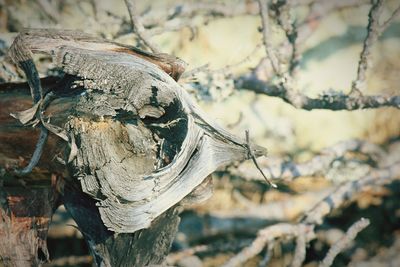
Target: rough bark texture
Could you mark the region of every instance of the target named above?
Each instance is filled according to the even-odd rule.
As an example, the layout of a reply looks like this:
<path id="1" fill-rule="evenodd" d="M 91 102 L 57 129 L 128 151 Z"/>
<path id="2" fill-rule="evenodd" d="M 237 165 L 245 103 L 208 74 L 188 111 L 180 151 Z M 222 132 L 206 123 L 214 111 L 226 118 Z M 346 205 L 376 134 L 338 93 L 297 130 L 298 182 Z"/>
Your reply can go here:
<path id="1" fill-rule="evenodd" d="M 193 195 L 185 200 L 201 199 L 210 192 L 206 177 L 216 169 L 233 161 L 264 154 L 264 148 L 252 146 L 247 142 L 230 134 L 207 118 L 192 101 L 189 96 L 176 82 L 185 67 L 181 60 L 162 54 L 152 55 L 130 47 L 94 38 L 85 34 L 68 31 L 34 30 L 20 33 L 10 49 L 10 56 L 26 75 L 34 105 L 27 109 L 26 94 L 17 102 L 21 106 L 7 104 L 1 110 L 5 132 L 16 126 L 4 115 L 11 112 L 22 124 L 37 126 L 41 135 L 29 166 L 15 174 L 20 175 L 30 171 L 37 161 L 48 133 L 63 140 L 62 145 L 53 143 L 55 149 L 65 148 L 58 152 L 44 149 L 48 163 L 47 171 L 51 170 L 55 158 L 64 163 L 69 173 L 64 193 L 64 204 L 76 221 L 86 239 L 98 265 L 113 266 L 138 266 L 160 263 L 168 251 L 175 233 L 179 220 L 174 207 L 193 191 Z M 42 85 L 31 54 L 38 52 L 46 53 L 52 56 L 55 66 L 64 72 L 62 77 L 51 86 Z M 8 133 L 0 136 L 4 143 L 8 137 L 13 136 Z M 12 174 L 12 168 L 8 167 L 7 171 Z M 12 151 L 12 157 L 19 154 Z"/>
<path id="2" fill-rule="evenodd" d="M 80 180 L 83 190 L 97 200 L 102 220 L 109 230 L 122 233 L 133 232 L 148 227 L 153 220 L 185 197 L 211 173 L 217 168 L 232 161 L 244 159 L 249 155 L 248 146 L 245 142 L 231 135 L 208 119 L 194 104 L 186 92 L 169 76 L 156 65 L 144 59 L 142 54 L 121 52 L 121 48 L 113 43 L 100 41 L 89 36 L 68 31 L 34 31 L 22 33 L 18 36 L 10 50 L 13 60 L 22 67 L 27 75 L 33 97 L 44 94 L 35 89 L 41 87 L 32 62 L 31 52 L 43 52 L 52 55 L 54 63 L 65 72 L 67 78 L 71 77 L 70 90 L 66 92 L 74 99 L 73 113 L 62 124 L 56 125 L 42 116 L 51 99 L 64 96 L 65 92 L 52 95 L 47 94 L 38 100 L 38 104 L 29 110 L 15 115 L 22 122 L 34 121 L 41 124 L 49 131 L 59 136 L 70 144 L 69 154 L 65 159 L 71 172 L 71 176 Z M 254 152 L 259 155 L 263 151 L 258 150 Z M 173 71 L 170 75 L 175 76 Z"/>
<path id="3" fill-rule="evenodd" d="M 0 265 L 21 267 L 26 266 L 35 266 L 39 265 L 41 261 L 47 261 L 49 258 L 46 242 L 48 228 L 56 201 L 56 193 L 52 187 L 23 188 L 12 186 L 0 186 Z"/>

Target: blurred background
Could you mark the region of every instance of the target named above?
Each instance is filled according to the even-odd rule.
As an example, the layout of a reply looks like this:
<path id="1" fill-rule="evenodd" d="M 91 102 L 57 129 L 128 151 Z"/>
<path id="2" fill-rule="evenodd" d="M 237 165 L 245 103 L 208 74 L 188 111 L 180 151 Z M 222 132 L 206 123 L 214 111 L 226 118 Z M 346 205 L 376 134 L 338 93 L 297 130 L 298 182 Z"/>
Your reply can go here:
<path id="1" fill-rule="evenodd" d="M 159 46 L 163 52 L 175 55 L 187 62 L 188 75 L 182 77 L 180 84 L 191 93 L 204 110 L 233 133 L 244 137 L 245 131 L 249 129 L 251 140 L 269 149 L 269 157 L 258 160 L 263 168 L 282 162 L 308 163 L 324 149 L 349 140 L 360 139 L 377 145 L 388 154 L 399 160 L 400 110 L 393 108 L 348 111 L 314 110 L 310 111 L 298 109 L 276 97 L 272 97 L 239 88 L 236 82 L 239 78 L 258 71 L 257 75 L 266 81 L 274 79 L 271 66 L 267 63 L 263 68 L 256 68 L 265 56 L 261 32 L 261 22 L 257 3 L 252 1 L 161 1 L 138 1 L 140 17 L 151 40 Z M 348 160 L 354 157 L 349 153 L 331 161 L 328 168 L 310 175 L 284 179 L 278 175 L 273 180 L 278 186 L 277 190 L 270 188 L 251 161 L 233 165 L 212 174 L 214 193 L 206 202 L 182 208 L 180 228 L 166 262 L 172 266 L 220 266 L 252 242 L 260 229 L 281 222 L 295 222 L 335 188 L 345 182 L 359 179 L 368 173 L 370 166 L 365 159 Z M 358 62 L 367 30 L 370 1 L 296 1 L 291 11 L 296 23 L 309 27 L 310 33 L 301 46 L 299 65 L 296 71 L 295 87 L 311 98 L 332 91 L 350 92 L 352 81 L 356 78 Z M 309 242 L 304 266 L 317 266 L 331 246 L 344 235 L 347 228 L 362 217 L 370 219 L 371 223 L 334 262 L 334 266 L 400 266 L 400 183 L 394 179 L 384 186 L 373 186 L 352 197 L 328 215 L 315 230 L 316 238 Z M 17 33 L 24 28 L 50 28 L 79 30 L 119 42 L 142 47 L 140 41 L 132 31 L 125 1 L 89 0 L 0 0 L 0 82 L 15 82 L 24 80 L 21 74 L 9 62 L 6 53 Z M 399 95 L 400 75 L 400 19 L 395 19 L 371 49 L 371 66 L 367 73 L 365 94 Z M 82 236 L 62 205 L 54 215 L 48 241 L 51 261 L 44 266 L 91 266 L 92 260 Z M 296 240 L 281 238 L 259 254 L 246 262 L 244 266 L 289 266 L 292 259 Z M 275 23 L 271 23 L 270 39 L 278 51 L 285 38 L 284 31 Z M 39 70 L 42 76 L 55 75 L 49 58 L 38 55 Z M 382 17 L 387 18 L 399 6 L 399 1 L 385 1 Z M 312 10 L 319 16 L 305 20 Z M 327 8 L 334 3 L 345 3 L 337 8 Z M 193 7 L 189 13 L 186 7 Z"/>

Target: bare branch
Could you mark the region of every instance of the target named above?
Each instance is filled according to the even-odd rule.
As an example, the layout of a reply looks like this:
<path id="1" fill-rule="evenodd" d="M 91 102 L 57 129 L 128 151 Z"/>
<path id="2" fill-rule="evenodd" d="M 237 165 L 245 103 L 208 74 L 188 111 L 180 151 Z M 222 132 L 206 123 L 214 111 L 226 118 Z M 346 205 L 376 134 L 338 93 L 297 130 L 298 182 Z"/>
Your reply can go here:
<path id="1" fill-rule="evenodd" d="M 265 59 L 261 60 L 259 64 L 251 75 L 242 76 L 235 79 L 235 88 L 251 90 L 261 94 L 280 98 L 295 107 L 301 109 L 309 110 L 318 109 L 341 110 L 354 110 L 387 107 L 391 107 L 400 108 L 400 96 L 390 96 L 378 95 L 364 96 L 354 93 L 359 86 L 365 79 L 365 74 L 369 65 L 370 51 L 371 46 L 387 26 L 380 26 L 378 22 L 378 18 L 382 10 L 381 0 L 371 8 L 370 17 L 370 22 L 368 26 L 368 34 L 364 44 L 364 49 L 361 55 L 357 80 L 352 85 L 352 93 L 348 95 L 341 92 L 331 90 L 322 94 L 318 97 L 312 98 L 294 89 L 293 85 L 294 83 L 293 78 L 279 68 L 279 60 L 276 55 L 271 46 L 268 28 L 269 24 L 267 13 L 269 7 L 264 3 L 259 0 L 260 12 L 262 17 L 263 27 L 263 39 L 268 58 L 274 71 L 280 78 L 278 84 L 267 83 L 264 78 L 260 78 L 264 75 Z M 289 66 L 289 72 L 293 71 L 299 56 L 300 48 L 297 46 L 310 36 L 313 31 L 307 23 L 308 20 L 315 20 L 332 11 L 364 4 L 364 1 L 325 1 L 322 3 L 313 3 L 312 8 L 306 22 L 300 25 L 296 31 L 287 19 L 276 17 L 286 32 L 289 42 L 280 46 L 280 54 L 284 54 L 291 53 L 291 63 Z M 387 23 L 389 23 L 400 11 L 396 9 Z"/>
<path id="2" fill-rule="evenodd" d="M 279 61 L 275 52 L 271 44 L 270 39 L 271 38 L 270 33 L 269 17 L 268 12 L 268 6 L 266 1 L 258 0 L 258 1 L 262 23 L 262 35 L 266 53 L 271 62 L 274 71 L 278 76 L 282 76 L 282 73 Z"/>
<path id="3" fill-rule="evenodd" d="M 305 259 L 306 255 L 306 247 L 307 241 L 306 237 L 307 231 L 306 227 L 303 225 L 299 226 L 304 229 L 299 229 L 298 235 L 296 241 L 296 247 L 295 251 L 291 265 L 291 267 L 301 267 Z"/>
<path id="4" fill-rule="evenodd" d="M 187 257 L 194 255 L 197 253 L 208 251 L 210 250 L 209 246 L 205 245 L 199 245 L 197 246 L 188 248 L 184 250 L 169 254 L 165 260 L 168 265 L 174 265 L 179 261 L 184 258 Z"/>
<path id="5" fill-rule="evenodd" d="M 362 93 L 360 92 L 364 89 L 365 83 L 366 73 L 368 69 L 371 65 L 371 58 L 370 56 L 371 52 L 371 48 L 377 40 L 382 33 L 382 29 L 379 24 L 379 18 L 383 10 L 383 4 L 384 0 L 372 0 L 372 5 L 368 16 L 369 18 L 369 22 L 367 28 L 367 35 L 364 41 L 363 48 L 360 57 L 357 73 L 357 77 L 355 81 L 353 81 L 352 88 L 350 95 Z"/>
<path id="6" fill-rule="evenodd" d="M 341 92 L 336 92 L 334 91 L 325 93 L 316 98 L 311 98 L 299 92 L 294 92 L 291 90 L 284 87 L 266 83 L 258 78 L 254 75 L 244 76 L 240 77 L 235 80 L 235 87 L 239 89 L 244 89 L 253 91 L 257 93 L 280 98 L 287 103 L 299 109 L 311 110 L 316 109 L 325 109 L 337 111 L 340 110 L 354 110 L 387 107 L 391 107 L 400 108 L 400 96 L 385 96 L 381 95 L 359 96 L 346 95 Z"/>
<path id="7" fill-rule="evenodd" d="M 298 225 L 282 224 L 277 224 L 266 228 L 260 231 L 257 237 L 251 245 L 243 250 L 223 266 L 237 266 L 244 263 L 249 259 L 260 253 L 267 243 L 279 237 L 286 236 L 294 236 L 300 239 L 299 235 L 306 233 L 305 244 L 310 238 L 309 234 L 315 225 L 321 224 L 324 217 L 330 213 L 334 209 L 339 207 L 347 200 L 365 188 L 370 185 L 382 185 L 391 181 L 396 178 L 400 178 L 400 162 L 396 162 L 386 167 L 370 171 L 368 175 L 361 179 L 346 183 L 339 187 L 332 193 L 321 201 L 305 215 Z M 299 267 L 304 259 L 304 248 L 302 247 L 304 243 L 302 239 L 297 240 L 298 246 L 296 249 L 293 265 Z M 339 245 L 331 251 L 332 256 L 328 257 L 333 259 L 341 250 L 344 245 Z M 355 235 L 361 230 L 354 230 L 351 228 L 348 232 L 349 240 L 353 240 Z M 353 229 L 361 229 L 358 225 Z M 363 221 L 362 225 L 366 224 Z M 340 242 L 345 244 L 345 241 Z"/>
<path id="8" fill-rule="evenodd" d="M 361 218 L 360 220 L 355 223 L 349 228 L 344 236 L 336 243 L 330 248 L 327 254 L 323 260 L 320 264 L 319 267 L 327 267 L 331 266 L 336 256 L 350 245 L 351 242 L 356 238 L 357 234 L 367 227 L 370 223 L 369 219 Z"/>
<path id="9" fill-rule="evenodd" d="M 330 147 L 324 149 L 317 155 L 308 161 L 301 163 L 297 163 L 280 158 L 276 159 L 272 158 L 259 158 L 258 161 L 263 171 L 266 175 L 275 179 L 291 180 L 300 177 L 322 175 L 328 172 L 333 162 L 338 159 L 344 157 L 347 152 L 358 152 L 369 156 L 376 160 L 383 158 L 386 154 L 383 149 L 376 145 L 362 140 L 346 140 L 338 143 Z M 230 173 L 241 177 L 248 180 L 262 180 L 262 178 L 254 168 L 249 167 L 249 163 L 244 162 L 237 167 L 230 168 Z"/>
<path id="10" fill-rule="evenodd" d="M 392 22 L 400 13 L 400 5 L 399 5 L 388 19 L 383 23 L 382 24 L 380 27 L 381 27 L 381 31 L 383 32 L 389 27 Z"/>
<path id="11" fill-rule="evenodd" d="M 129 14 L 131 21 L 132 27 L 137 34 L 140 39 L 141 40 L 150 48 L 152 52 L 156 53 L 160 53 L 161 51 L 159 47 L 150 40 L 145 31 L 145 29 L 143 25 L 138 17 L 137 13 L 137 6 L 135 0 L 125 0 L 125 3 L 128 9 Z"/>
<path id="12" fill-rule="evenodd" d="M 245 133 L 246 137 L 246 144 L 248 152 L 248 158 L 251 158 L 254 164 L 259 171 L 270 186 L 274 188 L 277 188 L 277 185 L 270 181 L 263 172 L 258 163 L 252 149 L 251 148 L 249 136 L 249 132 L 247 129 Z"/>
<path id="13" fill-rule="evenodd" d="M 278 2 L 272 5 L 271 9 L 275 12 L 277 22 L 281 27 L 285 33 L 287 40 L 291 47 L 289 55 L 289 66 L 288 70 L 291 75 L 294 75 L 299 65 L 299 61 L 300 57 L 298 46 L 298 26 L 293 17 L 292 11 L 293 7 L 291 2 L 285 1 Z"/>
<path id="14" fill-rule="evenodd" d="M 251 245 L 243 250 L 223 266 L 237 266 L 242 264 L 262 251 L 266 244 L 279 237 L 286 236 L 294 236 L 301 239 L 297 240 L 298 245 L 296 249 L 293 265 L 299 267 L 304 259 L 304 252 L 303 241 L 299 235 L 306 233 L 305 244 L 310 238 L 309 234 L 315 225 L 321 224 L 324 217 L 329 214 L 332 210 L 339 207 L 347 200 L 365 188 L 370 185 L 382 185 L 396 178 L 400 178 L 400 162 L 396 162 L 384 168 L 371 170 L 368 175 L 361 179 L 346 183 L 339 187 L 332 193 L 321 201 L 305 215 L 298 225 L 284 224 L 283 223 L 270 226 L 260 231 L 257 237 Z M 333 251 L 340 251 L 336 252 L 332 252 L 333 258 L 341 251 L 339 250 L 345 245 L 339 245 Z M 351 237 L 357 230 L 348 230 L 348 236 Z M 354 229 L 360 229 L 356 225 Z M 349 238 L 348 240 L 353 240 Z"/>
<path id="15" fill-rule="evenodd" d="M 370 171 L 364 178 L 357 180 L 348 182 L 340 186 L 331 194 L 324 199 L 314 207 L 303 217 L 301 221 L 305 223 L 318 224 L 322 223 L 323 218 L 327 215 L 333 210 L 341 206 L 345 201 L 350 199 L 357 193 L 363 190 L 366 186 L 371 185 L 382 185 L 394 180 L 400 178 L 400 162 L 396 162 L 389 166 L 379 169 L 375 169 Z"/>
<path id="16" fill-rule="evenodd" d="M 183 28 L 188 27 L 192 29 L 197 26 L 193 23 L 193 16 L 201 15 L 207 21 L 214 18 L 225 17 L 233 17 L 245 15 L 259 15 L 259 8 L 257 3 L 249 1 L 244 2 L 240 2 L 235 5 L 229 5 L 221 3 L 208 2 L 204 3 L 200 2 L 179 4 L 167 10 L 153 10 L 142 16 L 141 21 L 146 30 L 147 36 L 152 36 L 157 35 L 166 31 L 177 31 Z M 301 0 L 299 1 L 290 1 L 290 5 L 294 7 L 312 5 L 312 9 L 304 24 L 306 24 L 311 20 L 315 21 L 336 10 L 358 6 L 368 2 L 367 0 L 326 1 Z M 304 29 L 308 32 L 310 32 L 308 25 L 301 24 L 299 26 L 299 30 Z M 298 35 L 299 42 L 302 40 L 300 32 Z"/>
<path id="17" fill-rule="evenodd" d="M 268 243 L 273 241 L 275 238 L 279 238 L 284 236 L 295 237 L 301 234 L 305 234 L 306 240 L 310 240 L 314 237 L 313 232 L 313 225 L 307 225 L 301 224 L 295 225 L 286 223 L 274 224 L 276 225 L 269 226 L 259 231 L 256 239 L 252 243 L 252 244 L 244 249 L 239 253 L 223 265 L 225 267 L 241 266 L 248 260 L 260 253 L 263 249 Z"/>

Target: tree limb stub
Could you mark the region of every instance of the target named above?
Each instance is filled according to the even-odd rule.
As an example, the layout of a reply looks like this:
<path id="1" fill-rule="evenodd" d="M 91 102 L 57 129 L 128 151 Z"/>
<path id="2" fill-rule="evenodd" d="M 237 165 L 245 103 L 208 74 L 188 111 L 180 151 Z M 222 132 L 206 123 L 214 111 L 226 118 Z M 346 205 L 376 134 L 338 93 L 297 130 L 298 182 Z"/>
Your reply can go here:
<path id="1" fill-rule="evenodd" d="M 149 227 L 156 218 L 172 207 L 193 191 L 214 170 L 233 161 L 248 159 L 249 143 L 231 134 L 215 123 L 197 107 L 188 94 L 176 82 L 185 67 L 181 60 L 162 54 L 153 55 L 134 48 L 95 38 L 85 34 L 68 31 L 40 30 L 30 30 L 20 34 L 14 41 L 11 56 L 18 64 L 22 60 L 31 59 L 31 53 L 45 53 L 51 55 L 55 65 L 65 73 L 65 77 L 71 77 L 71 82 L 60 91 L 52 92 L 55 100 L 46 104 L 44 110 L 30 119 L 39 121 L 51 132 L 59 136 L 70 144 L 70 149 L 64 159 L 72 177 L 80 181 L 83 191 L 95 199 L 102 221 L 109 230 L 120 233 L 130 233 Z M 49 117 L 46 111 L 67 101 L 71 106 L 67 113 Z M 260 156 L 265 154 L 265 149 L 252 144 L 251 155 Z"/>

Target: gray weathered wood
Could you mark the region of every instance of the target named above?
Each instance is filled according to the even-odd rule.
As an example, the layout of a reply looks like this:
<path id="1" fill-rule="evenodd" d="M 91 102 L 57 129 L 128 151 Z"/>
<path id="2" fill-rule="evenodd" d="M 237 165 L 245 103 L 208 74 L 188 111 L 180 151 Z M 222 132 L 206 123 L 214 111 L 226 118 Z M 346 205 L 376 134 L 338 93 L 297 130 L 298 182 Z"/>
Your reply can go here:
<path id="1" fill-rule="evenodd" d="M 236 160 L 242 160 L 248 157 L 246 142 L 230 134 L 207 118 L 191 100 L 188 94 L 166 73 L 156 65 L 135 54 L 121 53 L 116 43 L 102 42 L 87 35 L 70 32 L 40 31 L 24 32 L 17 37 L 11 49 L 14 60 L 19 62 L 28 60 L 29 53 L 43 52 L 51 55 L 56 65 L 66 73 L 79 78 L 76 84 L 86 90 L 76 98 L 75 113 L 64 124 L 54 127 L 43 118 L 39 118 L 47 129 L 70 142 L 72 151 L 75 146 L 74 139 L 78 142 L 75 158 L 69 164 L 72 176 L 80 180 L 83 191 L 96 199 L 103 222 L 112 231 L 123 233 L 132 232 L 149 227 L 152 221 L 185 197 L 212 172 L 219 167 Z M 21 47 L 31 52 L 20 52 Z M 159 160 L 165 161 L 159 169 Z M 260 155 L 261 149 L 256 149 L 256 154 Z"/>
<path id="2" fill-rule="evenodd" d="M 96 38 L 86 34 L 60 30 L 29 30 L 17 36 L 10 50 L 10 56 L 26 75 L 33 99 L 34 104 L 30 109 L 13 111 L 13 116 L 25 125 L 35 125 L 64 141 L 66 145 L 64 156 L 59 153 L 57 159 L 65 164 L 70 176 L 66 178 L 63 202 L 76 221 L 87 241 L 97 264 L 103 266 L 139 266 L 161 263 L 169 249 L 179 222 L 176 210 L 177 205 L 203 199 L 210 194 L 208 175 L 218 168 L 234 161 L 246 159 L 252 155 L 261 155 L 266 152 L 261 147 L 251 146 L 245 141 L 227 132 L 199 109 L 188 94 L 176 81 L 184 70 L 185 63 L 169 55 L 145 53 L 132 47 Z M 56 67 L 63 71 L 63 78 L 52 88 L 44 90 L 32 57 L 32 53 L 45 53 L 51 56 Z M 16 175 L 22 175 L 30 171 L 38 159 L 42 146 L 38 145 L 29 166 Z"/>

